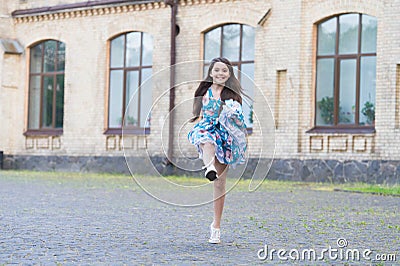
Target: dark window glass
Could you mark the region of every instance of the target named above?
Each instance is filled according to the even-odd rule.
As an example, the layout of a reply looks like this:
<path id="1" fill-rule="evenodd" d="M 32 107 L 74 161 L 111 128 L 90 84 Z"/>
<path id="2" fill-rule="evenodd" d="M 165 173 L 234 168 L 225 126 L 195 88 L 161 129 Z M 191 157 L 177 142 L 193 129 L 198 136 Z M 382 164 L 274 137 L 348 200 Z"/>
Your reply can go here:
<path id="1" fill-rule="evenodd" d="M 64 101 L 64 81 L 65 59 L 65 44 L 61 42 L 53 40 L 49 40 L 39 43 L 30 49 L 29 107 L 28 120 L 28 128 L 31 130 L 43 130 L 62 129 L 63 125 Z"/>
<path id="2" fill-rule="evenodd" d="M 54 76 L 43 76 L 43 83 L 42 104 L 42 122 L 41 127 L 44 128 L 51 128 L 53 124 L 53 115 L 54 83 Z"/>
<path id="3" fill-rule="evenodd" d="M 63 126 L 64 106 L 64 74 L 60 74 L 56 76 L 56 85 L 55 89 L 56 93 L 56 108 L 55 112 L 56 116 L 55 121 L 56 128 L 60 128 Z"/>

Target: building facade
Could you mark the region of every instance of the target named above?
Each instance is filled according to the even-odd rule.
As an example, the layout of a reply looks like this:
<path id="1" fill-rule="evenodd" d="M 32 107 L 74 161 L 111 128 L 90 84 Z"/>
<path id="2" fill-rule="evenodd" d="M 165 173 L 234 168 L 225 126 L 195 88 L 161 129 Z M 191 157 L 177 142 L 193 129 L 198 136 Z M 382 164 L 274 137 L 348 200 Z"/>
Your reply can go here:
<path id="1" fill-rule="evenodd" d="M 249 163 L 245 175 L 250 178 L 257 166 L 261 174 L 266 172 L 271 179 L 327 181 L 335 182 L 362 181 L 381 183 L 400 183 L 400 22 L 396 17 L 400 10 L 400 1 L 278 0 L 176 0 L 176 28 L 171 27 L 174 1 L 144 1 L 20 0 L 1 2 L 0 7 L 0 150 L 4 152 L 3 167 L 9 169 L 27 169 L 124 172 L 128 171 L 124 155 L 129 155 L 128 166 L 132 172 L 148 172 L 152 161 L 156 169 L 173 173 L 188 173 L 183 165 L 196 164 L 196 150 L 187 142 L 186 135 L 192 125 L 187 122 L 191 115 L 192 97 L 198 81 L 203 79 L 210 59 L 221 55 L 231 60 L 246 92 L 252 98 L 243 106 L 248 127 Z M 173 163 L 164 168 L 160 164 L 166 156 Z M 172 86 L 175 94 L 174 105 L 170 104 Z M 171 68 L 171 56 L 178 64 Z"/>

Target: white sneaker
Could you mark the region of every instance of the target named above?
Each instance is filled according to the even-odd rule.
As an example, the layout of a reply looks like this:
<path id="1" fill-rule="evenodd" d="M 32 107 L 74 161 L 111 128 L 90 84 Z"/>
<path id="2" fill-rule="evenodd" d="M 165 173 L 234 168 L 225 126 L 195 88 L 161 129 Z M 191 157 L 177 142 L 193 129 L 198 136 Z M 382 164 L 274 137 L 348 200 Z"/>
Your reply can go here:
<path id="1" fill-rule="evenodd" d="M 213 181 L 217 179 L 218 178 L 217 171 L 214 165 L 212 163 L 211 165 L 207 167 L 205 174 L 205 177 L 211 181 Z"/>
<path id="2" fill-rule="evenodd" d="M 216 244 L 217 244 L 221 243 L 220 236 L 220 229 L 214 228 L 213 226 L 213 222 L 210 226 L 210 234 L 211 234 L 209 239 L 209 243 Z"/>

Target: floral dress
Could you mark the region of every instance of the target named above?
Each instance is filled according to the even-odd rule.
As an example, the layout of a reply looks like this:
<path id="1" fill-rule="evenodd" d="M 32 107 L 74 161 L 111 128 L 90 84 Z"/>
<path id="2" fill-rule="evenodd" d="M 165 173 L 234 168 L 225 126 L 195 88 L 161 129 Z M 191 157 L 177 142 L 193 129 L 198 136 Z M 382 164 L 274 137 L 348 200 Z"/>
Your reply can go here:
<path id="1" fill-rule="evenodd" d="M 220 99 L 215 99 L 212 94 L 211 88 L 209 88 L 207 93 L 202 97 L 202 105 L 203 117 L 194 127 L 189 133 L 188 136 L 190 143 L 196 146 L 199 153 L 199 157 L 202 158 L 202 151 L 199 145 L 208 142 L 214 143 L 215 149 L 215 155 L 219 162 L 223 164 L 228 164 L 234 167 L 238 164 L 243 164 L 245 161 L 245 153 L 247 148 L 246 133 L 247 133 L 242 111 L 242 107 L 240 103 L 231 99 L 227 100 L 223 103 Z"/>

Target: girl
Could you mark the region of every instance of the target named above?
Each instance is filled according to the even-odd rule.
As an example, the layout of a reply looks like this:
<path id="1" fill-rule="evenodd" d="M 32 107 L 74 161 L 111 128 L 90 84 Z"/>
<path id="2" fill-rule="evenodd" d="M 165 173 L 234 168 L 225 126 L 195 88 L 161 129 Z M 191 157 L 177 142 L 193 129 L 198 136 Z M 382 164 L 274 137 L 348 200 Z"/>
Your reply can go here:
<path id="1" fill-rule="evenodd" d="M 234 166 L 245 162 L 245 153 L 247 145 L 246 140 L 246 129 L 242 112 L 242 88 L 239 82 L 235 77 L 231 63 L 225 58 L 215 58 L 211 62 L 206 79 L 201 82 L 195 93 L 192 122 L 199 120 L 192 130 L 188 133 L 188 138 L 191 143 L 196 146 L 199 153 L 199 157 L 203 159 L 206 178 L 214 182 L 214 219 L 210 226 L 211 235 L 209 241 L 211 243 L 220 243 L 220 225 L 224 204 L 225 195 L 226 177 L 228 169 L 228 164 Z"/>

